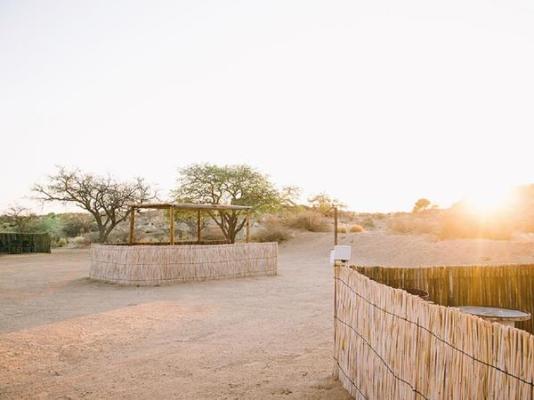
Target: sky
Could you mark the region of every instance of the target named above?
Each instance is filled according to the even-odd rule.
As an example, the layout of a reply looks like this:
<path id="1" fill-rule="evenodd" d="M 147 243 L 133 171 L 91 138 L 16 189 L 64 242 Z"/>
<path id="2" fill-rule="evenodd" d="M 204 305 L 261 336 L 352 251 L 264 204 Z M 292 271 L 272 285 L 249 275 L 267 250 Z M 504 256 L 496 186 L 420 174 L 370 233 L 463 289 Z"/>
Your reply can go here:
<path id="1" fill-rule="evenodd" d="M 303 189 L 303 199 L 323 191 L 345 202 L 352 210 L 369 211 L 409 210 L 417 199 L 425 196 L 444 208 L 469 195 L 491 196 L 518 184 L 534 183 L 534 3 L 527 1 L 395 1 L 314 1 L 310 0 L 278 1 L 48 1 L 0 0 L 0 212 L 16 203 L 46 210 L 29 199 L 34 182 L 43 182 L 58 164 L 125 179 L 143 175 L 164 197 L 175 184 L 178 168 L 194 163 L 249 164 L 268 174 L 278 186 L 297 185 Z"/>

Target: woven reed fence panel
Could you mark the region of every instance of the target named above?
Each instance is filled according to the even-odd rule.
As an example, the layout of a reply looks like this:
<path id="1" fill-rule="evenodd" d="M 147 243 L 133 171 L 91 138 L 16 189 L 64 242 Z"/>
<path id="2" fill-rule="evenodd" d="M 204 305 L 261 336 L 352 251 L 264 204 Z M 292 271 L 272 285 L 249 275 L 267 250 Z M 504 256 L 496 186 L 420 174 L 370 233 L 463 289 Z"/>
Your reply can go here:
<path id="1" fill-rule="evenodd" d="M 429 294 L 431 300 L 439 304 L 449 306 L 473 305 L 517 309 L 529 312 L 534 316 L 534 265 L 484 266 L 465 266 L 410 268 L 358 267 L 358 271 L 377 281 L 396 288 L 418 288 L 426 290 Z M 515 326 L 534 334 L 534 320 L 517 322 Z"/>
<path id="2" fill-rule="evenodd" d="M 265 275 L 277 275 L 277 263 L 278 247 L 277 243 L 240 243 L 238 244 L 210 245 L 129 246 L 113 245 L 92 245 L 91 250 L 91 259 L 90 278 L 127 285 L 160 285 L 186 281 L 190 281 L 258 276 Z"/>
<path id="3" fill-rule="evenodd" d="M 51 249 L 51 243 L 50 236 L 46 233 L 0 233 L 0 253 L 18 254 L 25 253 L 50 253 Z"/>
<path id="4" fill-rule="evenodd" d="M 408 293 L 376 282 L 350 268 L 335 267 L 335 320 L 334 373 L 350 393 L 357 399 L 515 399 L 534 400 L 534 336 L 524 331 L 499 324 L 494 324 L 443 306 L 430 303 Z"/>

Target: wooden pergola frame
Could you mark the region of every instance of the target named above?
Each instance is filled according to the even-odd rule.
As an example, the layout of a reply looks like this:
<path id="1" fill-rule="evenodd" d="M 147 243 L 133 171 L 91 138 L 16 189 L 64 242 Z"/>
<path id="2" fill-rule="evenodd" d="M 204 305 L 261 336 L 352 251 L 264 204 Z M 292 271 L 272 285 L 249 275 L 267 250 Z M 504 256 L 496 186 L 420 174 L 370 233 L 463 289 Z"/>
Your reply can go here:
<path id="1" fill-rule="evenodd" d="M 242 211 L 246 212 L 246 242 L 250 242 L 250 214 L 251 206 L 226 205 L 214 204 L 173 203 L 141 203 L 139 204 L 130 204 L 130 222 L 129 245 L 141 244 L 135 241 L 135 216 L 136 210 L 143 209 L 159 209 L 168 210 L 170 223 L 169 226 L 169 243 L 174 246 L 175 242 L 174 221 L 174 215 L 175 211 L 197 211 L 197 243 L 200 243 L 202 239 L 201 234 L 201 211 Z"/>

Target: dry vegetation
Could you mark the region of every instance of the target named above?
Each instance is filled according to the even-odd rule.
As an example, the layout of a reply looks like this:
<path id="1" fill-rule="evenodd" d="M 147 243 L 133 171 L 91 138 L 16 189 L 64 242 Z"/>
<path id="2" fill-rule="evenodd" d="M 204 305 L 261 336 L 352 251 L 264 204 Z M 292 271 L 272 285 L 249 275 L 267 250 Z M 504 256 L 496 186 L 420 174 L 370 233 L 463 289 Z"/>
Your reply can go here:
<path id="1" fill-rule="evenodd" d="M 349 230 L 351 234 L 352 233 L 357 233 L 364 232 L 365 229 L 362 226 L 358 224 L 355 224 L 351 225 Z"/>
<path id="2" fill-rule="evenodd" d="M 410 213 L 398 213 L 391 216 L 388 220 L 388 226 L 391 231 L 395 233 L 406 234 L 430 234 L 441 240 L 452 239 L 489 239 L 508 240 L 515 234 L 526 232 L 533 232 L 529 229 L 526 229 L 509 215 L 505 214 L 497 215 L 486 217 L 471 214 L 460 209 L 453 208 L 446 210 L 430 210 L 416 214 Z"/>
<path id="3" fill-rule="evenodd" d="M 534 184 L 517 189 L 515 202 L 499 212 L 486 215 L 474 213 L 468 207 L 460 203 L 448 209 L 427 208 L 407 213 L 357 213 L 340 210 L 339 215 L 338 233 L 351 234 L 369 231 L 387 231 L 398 234 L 415 234 L 430 235 L 440 240 L 457 239 L 476 239 L 481 238 L 507 240 L 518 234 L 534 232 Z M 267 241 L 283 242 L 291 239 L 297 232 L 333 232 L 332 202 L 325 205 L 321 203 L 309 206 L 296 205 L 283 207 L 269 214 L 259 215 L 252 220 L 252 239 L 262 242 Z M 3 231 L 14 229 L 21 231 L 45 231 L 51 234 L 54 247 L 80 248 L 98 240 L 98 233 L 90 216 L 82 213 L 51 214 L 40 216 L 21 214 L 20 209 L 12 214 L 0 217 L 0 227 Z M 168 219 L 165 214 L 159 211 L 147 211 L 140 214 L 136 220 L 137 240 L 150 242 L 168 241 Z M 196 219 L 193 224 L 187 217 L 176 220 L 175 227 L 175 235 L 178 240 L 196 240 Z M 202 224 L 202 237 L 207 240 L 224 240 L 221 230 L 207 217 Z M 125 243 L 128 239 L 128 222 L 119 223 L 108 237 L 108 243 Z M 244 239 L 244 232 L 240 232 L 239 240 Z"/>

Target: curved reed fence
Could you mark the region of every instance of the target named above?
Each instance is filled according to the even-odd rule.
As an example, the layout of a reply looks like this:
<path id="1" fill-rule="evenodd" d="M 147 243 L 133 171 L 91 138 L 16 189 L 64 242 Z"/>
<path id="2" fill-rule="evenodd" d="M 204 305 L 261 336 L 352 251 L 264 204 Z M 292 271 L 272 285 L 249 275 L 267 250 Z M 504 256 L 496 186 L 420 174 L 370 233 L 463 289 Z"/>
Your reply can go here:
<path id="1" fill-rule="evenodd" d="M 277 275 L 277 258 L 278 250 L 277 243 L 240 243 L 238 244 L 210 245 L 175 245 L 163 246 L 153 245 L 133 246 L 111 245 L 92 245 L 91 250 L 91 259 L 90 278 L 110 282 L 126 285 L 159 285 L 179 282 L 200 280 L 234 278 L 267 275 Z"/>
<path id="2" fill-rule="evenodd" d="M 534 336 L 524 331 L 498 324 L 494 324 L 447 307 L 427 302 L 402 290 L 393 288 L 375 281 L 348 267 L 335 267 L 335 336 L 334 344 L 335 374 L 351 394 L 359 399 L 534 399 Z"/>
<path id="3" fill-rule="evenodd" d="M 368 267 L 357 267 L 358 271 L 377 281 L 396 288 L 417 288 L 425 290 L 429 293 L 430 299 L 436 303 L 447 306 L 460 306 L 464 305 L 491 306 L 503 308 L 519 309 L 534 314 L 534 264 L 528 265 L 482 266 L 454 266 L 410 268 Z M 527 321 L 517 322 L 516 327 L 526 330 L 534 334 L 534 319 Z"/>

